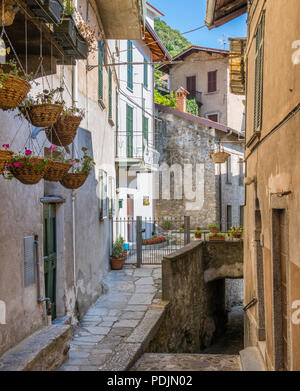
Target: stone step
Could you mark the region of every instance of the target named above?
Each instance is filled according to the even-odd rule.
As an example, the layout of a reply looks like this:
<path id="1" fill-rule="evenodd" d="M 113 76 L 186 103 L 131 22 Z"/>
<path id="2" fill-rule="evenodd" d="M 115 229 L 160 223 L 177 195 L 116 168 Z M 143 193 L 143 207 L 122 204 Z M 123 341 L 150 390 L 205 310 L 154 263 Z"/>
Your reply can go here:
<path id="1" fill-rule="evenodd" d="M 68 353 L 70 344 L 71 332 L 71 326 L 69 325 L 60 324 L 43 327 L 22 341 L 13 348 L 9 350 L 0 357 L 0 371 L 49 371 L 54 370 L 63 364 L 68 357 Z"/>
<path id="2" fill-rule="evenodd" d="M 241 371 L 240 359 L 238 355 L 214 354 L 208 354 L 170 353 L 145 353 L 136 363 L 131 370 L 134 371 Z"/>
<path id="3" fill-rule="evenodd" d="M 258 349 L 259 348 L 252 346 L 254 347 L 248 347 L 240 351 L 240 355 L 242 368 L 243 371 L 266 371 L 265 366 L 261 355 Z"/>

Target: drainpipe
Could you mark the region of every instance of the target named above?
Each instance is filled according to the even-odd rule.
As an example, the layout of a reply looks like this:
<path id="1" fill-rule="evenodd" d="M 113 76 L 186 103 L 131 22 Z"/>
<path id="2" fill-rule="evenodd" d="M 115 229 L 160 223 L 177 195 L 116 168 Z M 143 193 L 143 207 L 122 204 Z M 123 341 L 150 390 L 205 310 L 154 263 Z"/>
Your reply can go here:
<path id="1" fill-rule="evenodd" d="M 221 168 L 221 164 L 219 164 L 219 209 L 220 213 L 219 218 L 219 222 L 220 232 L 222 232 L 222 177 Z"/>

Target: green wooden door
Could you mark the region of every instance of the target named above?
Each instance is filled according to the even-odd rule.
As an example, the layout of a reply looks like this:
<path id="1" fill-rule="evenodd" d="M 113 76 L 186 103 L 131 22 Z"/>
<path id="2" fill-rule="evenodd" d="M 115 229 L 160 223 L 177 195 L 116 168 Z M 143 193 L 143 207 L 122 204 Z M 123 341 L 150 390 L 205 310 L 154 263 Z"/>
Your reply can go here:
<path id="1" fill-rule="evenodd" d="M 131 106 L 127 105 L 126 112 L 126 123 L 127 143 L 127 157 L 132 158 L 133 156 L 133 109 Z"/>
<path id="2" fill-rule="evenodd" d="M 56 208 L 55 204 L 44 204 L 44 216 L 43 220 L 44 234 L 44 269 L 45 291 L 45 296 L 50 298 L 51 304 L 52 319 L 56 318 L 56 266 L 57 262 L 56 251 Z"/>

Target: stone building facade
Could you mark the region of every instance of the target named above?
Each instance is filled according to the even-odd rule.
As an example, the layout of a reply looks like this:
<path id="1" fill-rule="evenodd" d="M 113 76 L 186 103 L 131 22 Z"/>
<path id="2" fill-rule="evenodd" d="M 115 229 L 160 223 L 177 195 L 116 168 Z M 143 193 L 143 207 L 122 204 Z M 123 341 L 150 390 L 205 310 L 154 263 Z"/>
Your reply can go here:
<path id="1" fill-rule="evenodd" d="M 242 218 L 241 214 L 244 203 L 243 169 L 243 134 L 216 122 L 180 111 L 156 104 L 157 119 L 156 124 L 156 143 L 160 156 L 159 165 L 161 174 L 156 176 L 157 190 L 160 177 L 160 190 L 157 194 L 155 205 L 155 217 L 162 217 L 181 216 L 186 215 L 191 216 L 191 224 L 193 228 L 198 226 L 205 230 L 209 224 L 219 224 L 221 231 L 226 231 L 230 225 L 240 226 Z M 210 156 L 212 150 L 217 150 L 219 140 L 223 140 L 224 150 L 230 154 L 231 162 L 215 166 Z M 164 175 L 171 177 L 168 191 L 168 183 L 164 181 Z M 170 167 L 173 173 L 166 172 Z"/>
<path id="2" fill-rule="evenodd" d="M 206 23 L 210 29 L 234 19 L 239 14 L 248 10 L 248 24 L 247 43 L 244 55 L 246 70 L 245 84 L 246 90 L 246 179 L 245 227 L 244 244 L 244 266 L 245 292 L 244 305 L 250 304 L 245 314 L 244 333 L 245 355 L 248 349 L 257 352 L 257 361 L 263 361 L 267 370 L 300 371 L 300 293 L 299 226 L 300 220 L 299 209 L 300 201 L 299 192 L 300 184 L 298 175 L 300 139 L 299 135 L 300 117 L 300 74 L 299 45 L 300 27 L 299 23 L 300 3 L 296 0 L 285 2 L 266 0 L 240 1 L 226 0 L 226 11 L 220 1 L 208 0 Z"/>

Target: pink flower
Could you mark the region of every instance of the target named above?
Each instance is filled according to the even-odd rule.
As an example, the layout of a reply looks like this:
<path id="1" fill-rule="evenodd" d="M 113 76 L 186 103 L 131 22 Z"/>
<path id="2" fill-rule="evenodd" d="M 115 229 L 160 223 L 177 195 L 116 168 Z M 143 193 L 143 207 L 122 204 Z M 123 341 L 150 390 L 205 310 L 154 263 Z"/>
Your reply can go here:
<path id="1" fill-rule="evenodd" d="M 50 154 L 54 149 L 55 151 L 56 147 L 55 145 L 51 145 L 49 149 Z"/>
<path id="2" fill-rule="evenodd" d="M 26 151 L 25 149 L 25 154 L 26 156 L 30 156 L 32 153 L 32 151 L 26 148 L 25 147 Z"/>
<path id="3" fill-rule="evenodd" d="M 74 160 L 76 159 L 72 160 L 72 165 L 73 167 L 76 163 L 76 160 Z"/>
<path id="4" fill-rule="evenodd" d="M 20 163 L 19 162 L 15 162 L 12 164 L 16 167 L 20 167 Z"/>
<path id="5" fill-rule="evenodd" d="M 9 164 L 6 165 L 6 167 L 13 167 L 13 165 L 9 163 Z"/>
<path id="6" fill-rule="evenodd" d="M 3 144 L 2 147 L 7 149 L 11 146 L 9 144 Z"/>

